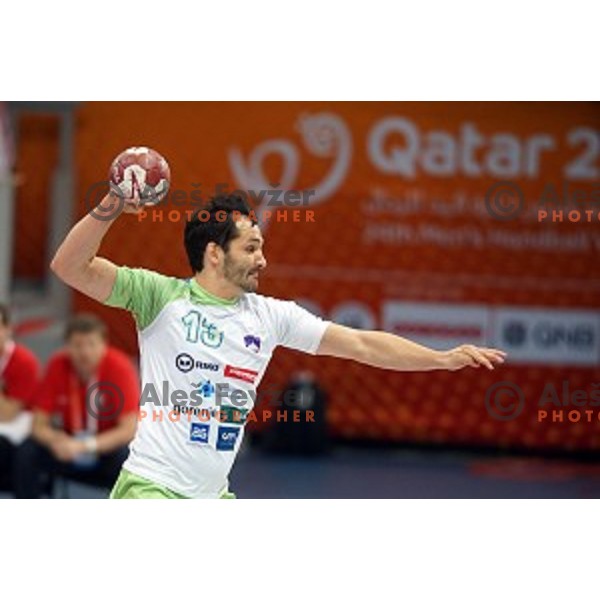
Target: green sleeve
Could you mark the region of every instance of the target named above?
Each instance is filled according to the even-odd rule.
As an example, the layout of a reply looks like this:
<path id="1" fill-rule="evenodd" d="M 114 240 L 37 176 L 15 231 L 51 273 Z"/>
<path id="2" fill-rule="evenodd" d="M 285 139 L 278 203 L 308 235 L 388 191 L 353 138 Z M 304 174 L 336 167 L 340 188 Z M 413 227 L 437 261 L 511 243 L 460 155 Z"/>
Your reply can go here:
<path id="1" fill-rule="evenodd" d="M 140 330 L 144 329 L 152 323 L 167 303 L 178 297 L 182 293 L 183 283 L 180 279 L 165 276 L 155 272 L 139 268 L 131 268 L 122 266 L 117 268 L 117 275 L 113 289 L 110 295 L 104 303 L 109 306 L 121 308 L 130 311 L 133 315 Z"/>

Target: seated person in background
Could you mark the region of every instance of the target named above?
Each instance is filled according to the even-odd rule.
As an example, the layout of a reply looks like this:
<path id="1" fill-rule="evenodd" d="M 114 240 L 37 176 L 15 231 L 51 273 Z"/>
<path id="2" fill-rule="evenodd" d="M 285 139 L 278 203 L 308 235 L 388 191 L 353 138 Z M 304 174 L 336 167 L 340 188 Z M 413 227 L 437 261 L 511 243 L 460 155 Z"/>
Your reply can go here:
<path id="1" fill-rule="evenodd" d="M 10 314 L 8 307 L 0 303 L 0 489 L 9 489 L 12 485 L 13 457 L 16 445 L 24 439 L 30 426 L 30 417 L 25 419 L 24 408 L 28 408 L 37 385 L 39 376 L 39 362 L 32 352 L 26 348 L 16 343 L 11 339 Z"/>
<path id="2" fill-rule="evenodd" d="M 15 495 L 19 498 L 37 498 L 41 496 L 48 479 L 57 474 L 71 479 L 108 488 L 115 482 L 122 464 L 128 453 L 128 446 L 135 433 L 140 392 L 138 375 L 128 356 L 116 349 L 108 346 L 106 325 L 94 315 L 82 314 L 71 319 L 67 325 L 65 336 L 66 348 L 51 357 L 34 401 L 34 416 L 32 437 L 18 448 L 15 459 Z"/>

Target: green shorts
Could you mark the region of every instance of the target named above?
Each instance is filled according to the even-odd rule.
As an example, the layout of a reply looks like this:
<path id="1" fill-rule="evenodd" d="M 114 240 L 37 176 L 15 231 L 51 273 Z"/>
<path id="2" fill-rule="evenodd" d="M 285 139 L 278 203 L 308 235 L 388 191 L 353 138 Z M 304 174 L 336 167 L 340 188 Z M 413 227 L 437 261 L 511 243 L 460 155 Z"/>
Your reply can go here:
<path id="1" fill-rule="evenodd" d="M 122 469 L 109 497 L 111 499 L 189 499 L 188 497 L 173 491 L 161 485 Z M 235 494 L 226 491 L 221 494 L 220 499 L 236 499 Z"/>

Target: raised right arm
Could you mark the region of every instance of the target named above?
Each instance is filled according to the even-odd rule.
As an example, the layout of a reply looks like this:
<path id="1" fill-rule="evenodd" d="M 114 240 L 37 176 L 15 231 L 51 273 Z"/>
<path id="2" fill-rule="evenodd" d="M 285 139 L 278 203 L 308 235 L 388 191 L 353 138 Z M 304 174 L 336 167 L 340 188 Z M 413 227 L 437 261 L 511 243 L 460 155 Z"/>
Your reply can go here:
<path id="1" fill-rule="evenodd" d="M 50 267 L 55 274 L 69 286 L 100 302 L 104 302 L 110 296 L 115 282 L 117 271 L 117 266 L 109 260 L 96 256 L 103 238 L 115 220 L 123 212 L 138 214 L 141 209 L 131 204 L 120 202 L 118 198 L 107 194 L 95 209 L 78 222 L 71 230 L 57 251 L 51 263 Z"/>

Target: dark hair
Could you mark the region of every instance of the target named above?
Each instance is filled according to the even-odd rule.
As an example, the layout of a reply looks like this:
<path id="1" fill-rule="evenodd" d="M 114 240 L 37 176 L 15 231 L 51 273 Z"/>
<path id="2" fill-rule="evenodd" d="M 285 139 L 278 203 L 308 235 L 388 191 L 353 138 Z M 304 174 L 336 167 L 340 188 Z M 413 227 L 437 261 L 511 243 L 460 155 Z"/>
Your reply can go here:
<path id="1" fill-rule="evenodd" d="M 75 333 L 99 333 L 105 341 L 107 338 L 107 328 L 105 323 L 100 318 L 93 314 L 87 313 L 82 313 L 74 316 L 69 319 L 65 328 L 64 340 L 68 341 Z"/>
<path id="2" fill-rule="evenodd" d="M 2 323 L 2 325 L 6 326 L 10 325 L 11 319 L 10 311 L 7 305 L 0 303 L 0 316 Z"/>
<path id="3" fill-rule="evenodd" d="M 240 236 L 235 223 L 241 215 L 253 218 L 248 204 L 240 195 L 222 195 L 214 197 L 202 208 L 195 212 L 186 225 L 184 233 L 184 243 L 190 266 L 194 272 L 201 272 L 203 268 L 204 253 L 208 243 L 214 242 L 227 252 L 231 241 Z"/>

